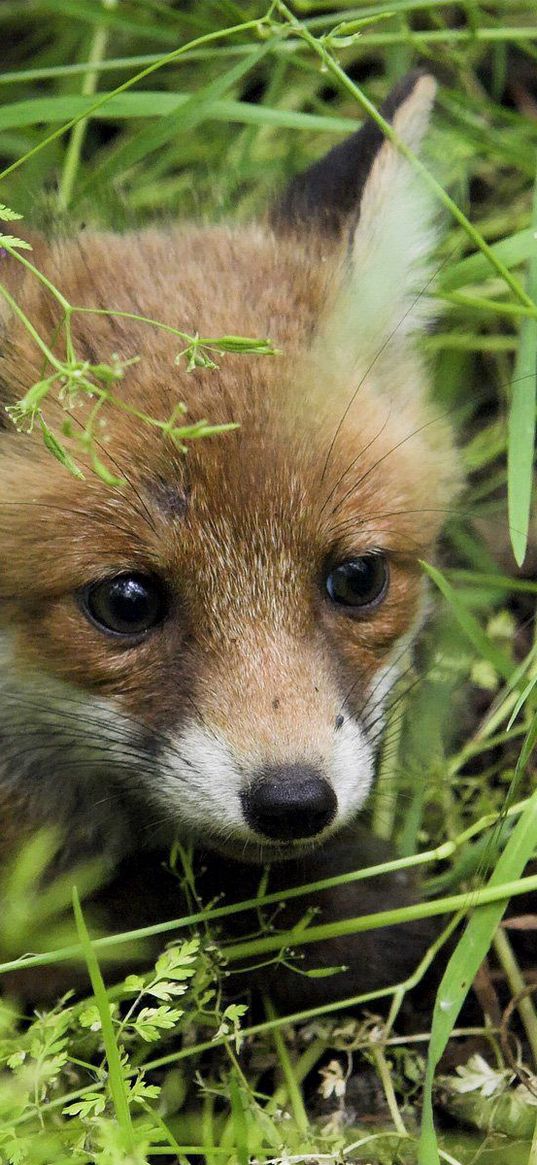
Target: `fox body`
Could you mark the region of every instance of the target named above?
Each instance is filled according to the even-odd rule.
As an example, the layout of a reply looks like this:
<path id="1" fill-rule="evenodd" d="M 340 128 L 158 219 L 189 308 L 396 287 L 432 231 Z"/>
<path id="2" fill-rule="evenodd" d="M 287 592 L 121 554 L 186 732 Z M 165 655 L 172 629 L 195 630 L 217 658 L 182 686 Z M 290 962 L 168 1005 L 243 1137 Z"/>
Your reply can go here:
<path id="1" fill-rule="evenodd" d="M 415 340 L 424 322 L 433 207 L 409 161 L 371 124 L 295 180 L 262 224 L 250 226 L 156 228 L 120 235 L 87 232 L 52 246 L 33 238 L 34 262 L 76 307 L 105 308 L 155 319 L 191 334 L 269 336 L 281 353 L 274 357 L 225 353 L 216 369 L 186 370 L 175 335 L 122 315 L 73 314 L 74 351 L 92 363 L 137 357 L 113 391 L 122 406 L 108 405 L 100 413 L 99 456 L 125 483 L 109 485 L 83 464 L 84 480 L 71 476 L 43 446 L 40 432 L 17 433 L 7 418 L 0 438 L 1 646 L 0 854 L 6 857 L 34 829 L 52 822 L 62 833 L 61 863 L 66 867 L 97 854 L 111 871 L 180 837 L 214 855 L 214 861 L 232 861 L 294 863 L 307 880 L 308 854 L 317 849 L 329 871 L 337 834 L 356 818 L 371 788 L 385 705 L 400 662 L 424 617 L 420 558 L 431 555 L 444 513 L 457 489 L 457 462 L 448 428 L 427 401 L 428 374 Z M 14 404 L 43 374 L 41 353 L 20 323 L 6 312 L 1 378 L 4 405 Z M 432 78 L 413 75 L 394 92 L 385 109 L 398 137 L 417 150 L 427 123 L 434 92 Z M 8 255 L 3 260 L 6 282 L 38 332 L 49 340 L 62 319 L 58 304 L 45 287 Z M 190 421 L 236 422 L 236 430 L 191 443 L 186 456 L 165 433 L 139 419 L 140 411 L 164 422 L 184 400 Z M 58 432 L 65 417 L 59 403 L 46 399 L 47 423 Z M 95 402 L 81 398 L 73 412 L 73 424 L 84 423 Z"/>

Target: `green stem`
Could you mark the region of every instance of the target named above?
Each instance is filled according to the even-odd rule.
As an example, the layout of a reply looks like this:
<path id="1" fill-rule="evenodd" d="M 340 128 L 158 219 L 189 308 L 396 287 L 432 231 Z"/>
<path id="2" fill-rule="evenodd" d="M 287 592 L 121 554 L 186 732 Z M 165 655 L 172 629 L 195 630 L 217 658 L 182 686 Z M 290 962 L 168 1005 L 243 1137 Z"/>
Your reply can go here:
<path id="1" fill-rule="evenodd" d="M 95 939 L 93 945 L 95 949 L 108 950 L 124 943 L 140 940 L 233 915 L 265 905 L 276 905 L 284 901 L 312 894 L 344 884 L 349 884 L 380 875 L 452 858 L 455 853 L 475 837 L 494 826 L 499 822 L 522 813 L 530 801 L 526 799 L 507 809 L 486 815 L 455 838 L 444 843 L 432 850 L 366 868 L 280 891 L 211 909 L 194 913 L 165 922 Z M 0 964 L 0 974 L 35 966 L 47 966 L 79 957 L 81 952 L 80 945 L 72 944 L 46 953 L 22 957 Z M 530 879 L 525 879 L 517 893 L 524 893 L 524 886 L 529 889 Z M 430 912 L 435 904 L 430 903 L 425 913 Z M 467 909 L 469 899 L 465 894 L 464 905 Z M 475 894 L 471 902 L 475 905 Z"/>
<path id="2" fill-rule="evenodd" d="M 0 283 L 0 294 L 5 300 L 13 312 L 29 333 L 43 354 L 52 366 L 62 375 L 66 372 L 65 364 L 58 360 L 54 355 L 33 326 L 31 322 L 5 287 Z"/>
<path id="3" fill-rule="evenodd" d="M 507 978 L 512 994 L 517 996 L 524 992 L 527 985 L 521 973 L 509 939 L 504 929 L 500 926 L 496 931 L 493 941 L 494 949 Z M 517 1003 L 517 1009 L 521 1018 L 533 1056 L 534 1067 L 537 1068 L 537 1016 L 531 998 L 525 994 Z"/>
<path id="4" fill-rule="evenodd" d="M 88 933 L 76 887 L 73 887 L 73 906 L 78 934 L 88 970 L 99 1014 L 108 1067 L 110 1091 L 118 1123 L 123 1131 L 126 1151 L 132 1154 L 134 1160 L 136 1156 L 136 1143 L 128 1101 L 123 1070 L 118 1047 L 115 1038 L 110 1008 L 104 983 L 96 955 Z"/>
<path id="5" fill-rule="evenodd" d="M 278 1027 L 274 1027 L 272 1034 L 276 1051 L 286 1086 L 296 1125 L 302 1135 L 307 1134 L 309 1124 L 299 1084 L 296 1078 L 294 1068 L 284 1039 L 281 1031 Z M 263 1000 L 265 1012 L 269 1021 L 273 1021 L 278 1017 L 271 1000 L 265 995 Z"/>
<path id="6" fill-rule="evenodd" d="M 324 923 L 301 930 L 293 929 L 277 934 L 233 944 L 226 948 L 226 958 L 229 963 L 244 960 L 289 946 L 310 944 L 348 935 L 358 934 L 367 931 L 437 916 L 461 910 L 467 912 L 490 903 L 507 902 L 510 897 L 537 890 L 537 874 L 496 885 L 488 885 L 478 890 L 444 897 L 434 901 L 418 903 L 410 906 L 341 920 L 335 923 Z"/>
<path id="7" fill-rule="evenodd" d="M 67 147 L 58 195 L 60 205 L 65 208 L 69 205 L 79 165 L 82 147 L 89 119 L 86 117 L 78 121 L 74 127 Z M 108 37 L 108 30 L 105 24 L 96 24 L 93 36 L 89 54 L 87 71 L 84 76 L 81 91 L 82 96 L 93 96 L 96 90 L 98 78 L 98 71 L 95 66 L 99 65 L 105 56 Z M 103 10 L 112 9 L 117 6 L 117 0 L 101 0 Z"/>
<path id="8" fill-rule="evenodd" d="M 382 1085 L 387 1103 L 393 1123 L 397 1132 L 403 1137 L 408 1138 L 408 1132 L 403 1121 L 397 1102 L 391 1076 L 385 1056 L 381 1048 L 373 1044 L 369 1048 L 370 1053 L 374 1062 L 376 1070 Z"/>

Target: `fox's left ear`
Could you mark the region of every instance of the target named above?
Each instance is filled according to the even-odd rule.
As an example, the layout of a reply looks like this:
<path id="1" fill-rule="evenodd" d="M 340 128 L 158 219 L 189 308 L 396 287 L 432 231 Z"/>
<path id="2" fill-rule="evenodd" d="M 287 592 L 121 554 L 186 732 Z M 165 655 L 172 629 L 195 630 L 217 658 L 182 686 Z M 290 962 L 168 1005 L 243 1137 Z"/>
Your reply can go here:
<path id="1" fill-rule="evenodd" d="M 276 232 L 349 240 L 338 294 L 327 327 L 332 346 L 343 344 L 348 354 L 361 360 L 370 358 L 396 329 L 400 338 L 417 328 L 423 316 L 422 304 L 414 302 L 428 280 L 427 261 L 434 243 L 434 206 L 432 196 L 422 177 L 373 121 L 366 122 L 362 128 L 302 174 L 295 177 L 271 213 L 271 222 Z M 382 109 L 383 116 L 390 121 L 398 138 L 417 153 L 429 122 L 437 84 L 429 74 L 412 73 L 394 88 Z"/>

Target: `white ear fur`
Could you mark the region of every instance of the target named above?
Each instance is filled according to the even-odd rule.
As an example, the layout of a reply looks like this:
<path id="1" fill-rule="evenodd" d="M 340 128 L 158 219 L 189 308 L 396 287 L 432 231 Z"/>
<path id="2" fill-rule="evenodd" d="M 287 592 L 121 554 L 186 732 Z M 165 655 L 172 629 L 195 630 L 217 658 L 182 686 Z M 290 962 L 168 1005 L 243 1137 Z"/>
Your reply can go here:
<path id="1" fill-rule="evenodd" d="M 364 372 L 381 349 L 399 347 L 405 336 L 417 330 L 428 314 L 428 303 L 425 288 L 430 275 L 427 262 L 435 239 L 433 225 L 434 205 L 432 195 L 424 180 L 392 142 L 386 139 L 376 156 L 364 187 L 359 214 L 341 287 L 319 340 L 326 353 L 327 344 L 335 363 Z M 416 153 L 419 148 L 428 124 L 436 87 L 434 79 L 427 75 L 419 78 L 409 94 L 396 111 L 392 124 L 396 135 Z"/>

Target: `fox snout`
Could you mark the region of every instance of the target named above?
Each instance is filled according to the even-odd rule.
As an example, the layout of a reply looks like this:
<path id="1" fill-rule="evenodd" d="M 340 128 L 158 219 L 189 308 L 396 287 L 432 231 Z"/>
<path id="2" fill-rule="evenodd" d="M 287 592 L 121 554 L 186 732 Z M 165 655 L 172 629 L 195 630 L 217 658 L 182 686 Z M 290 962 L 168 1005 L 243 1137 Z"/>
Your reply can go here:
<path id="1" fill-rule="evenodd" d="M 251 828 L 265 837 L 279 841 L 313 838 L 324 830 L 334 819 L 337 809 L 337 798 L 333 789 L 321 772 L 311 766 L 292 766 L 269 768 L 258 776 L 247 790 L 240 795 L 244 816 Z"/>

